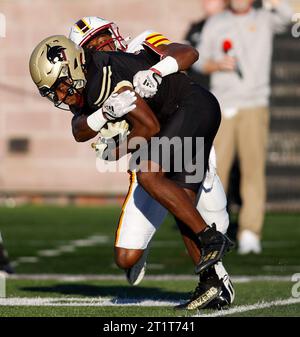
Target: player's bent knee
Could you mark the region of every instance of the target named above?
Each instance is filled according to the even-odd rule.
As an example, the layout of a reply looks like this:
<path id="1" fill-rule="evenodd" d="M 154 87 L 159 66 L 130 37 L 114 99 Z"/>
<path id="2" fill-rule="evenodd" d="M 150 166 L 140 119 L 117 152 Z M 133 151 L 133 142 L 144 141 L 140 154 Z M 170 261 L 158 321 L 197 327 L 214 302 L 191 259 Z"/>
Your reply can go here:
<path id="1" fill-rule="evenodd" d="M 139 249 L 128 249 L 117 247 L 115 247 L 115 261 L 119 268 L 124 269 L 128 269 L 134 266 L 138 261 L 141 257 L 144 251 Z"/>

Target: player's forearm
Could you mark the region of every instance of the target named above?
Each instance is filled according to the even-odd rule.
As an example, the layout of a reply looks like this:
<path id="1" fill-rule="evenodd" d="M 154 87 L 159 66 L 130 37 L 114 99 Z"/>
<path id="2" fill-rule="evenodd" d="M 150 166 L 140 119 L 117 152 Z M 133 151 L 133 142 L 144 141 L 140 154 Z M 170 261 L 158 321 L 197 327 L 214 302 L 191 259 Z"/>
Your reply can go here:
<path id="1" fill-rule="evenodd" d="M 153 128 L 145 127 L 147 126 L 143 126 L 141 127 L 132 129 L 130 134 L 125 141 L 121 143 L 115 148 L 111 150 L 111 154 L 109 157 L 114 159 L 112 160 L 118 160 L 122 157 L 128 154 L 133 152 L 137 149 L 136 146 L 141 145 L 141 140 L 145 141 L 149 141 L 159 130 L 153 126 Z"/>
<path id="2" fill-rule="evenodd" d="M 176 61 L 178 65 L 178 71 L 182 71 L 186 70 L 191 67 L 191 65 L 197 61 L 199 57 L 199 54 L 197 50 L 191 46 L 183 44 L 176 43 L 172 43 L 168 45 L 162 45 L 158 47 L 159 51 L 166 57 L 169 56 L 173 57 Z"/>
<path id="3" fill-rule="evenodd" d="M 72 121 L 72 129 L 73 135 L 76 141 L 79 142 L 84 142 L 89 140 L 95 137 L 98 133 L 90 128 L 87 123 L 87 116 L 82 115 L 80 116 L 74 117 Z"/>
<path id="4" fill-rule="evenodd" d="M 128 120 L 132 127 L 130 133 L 127 138 L 125 142 L 121 143 L 114 151 L 113 157 L 117 160 L 126 154 L 135 151 L 134 144 L 134 139 L 143 139 L 146 141 L 148 141 L 160 131 L 160 124 L 152 110 L 144 100 L 138 97 L 136 104 L 136 108 L 126 115 L 126 119 Z"/>

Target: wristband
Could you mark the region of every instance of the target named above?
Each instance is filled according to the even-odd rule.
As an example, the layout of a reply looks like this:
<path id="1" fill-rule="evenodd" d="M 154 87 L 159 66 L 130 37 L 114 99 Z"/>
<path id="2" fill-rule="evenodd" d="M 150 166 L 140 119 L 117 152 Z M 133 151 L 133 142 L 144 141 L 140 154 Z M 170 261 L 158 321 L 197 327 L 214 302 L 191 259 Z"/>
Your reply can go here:
<path id="1" fill-rule="evenodd" d="M 107 120 L 104 116 L 102 110 L 102 108 L 101 108 L 95 112 L 87 117 L 87 123 L 90 128 L 91 129 L 96 132 L 99 132 L 101 128 L 102 128 L 107 121 Z"/>
<path id="2" fill-rule="evenodd" d="M 158 71 L 161 75 L 163 77 L 164 77 L 171 74 L 176 73 L 179 69 L 178 63 L 177 63 L 176 59 L 170 56 L 168 56 L 156 64 L 151 68 L 154 72 Z"/>

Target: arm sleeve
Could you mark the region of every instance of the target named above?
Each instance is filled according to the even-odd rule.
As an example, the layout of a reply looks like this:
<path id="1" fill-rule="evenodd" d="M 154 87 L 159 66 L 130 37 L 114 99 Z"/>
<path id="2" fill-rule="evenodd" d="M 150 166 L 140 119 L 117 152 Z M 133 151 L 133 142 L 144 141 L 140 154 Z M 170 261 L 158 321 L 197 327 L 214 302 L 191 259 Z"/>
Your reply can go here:
<path id="1" fill-rule="evenodd" d="M 171 41 L 166 37 L 162 34 L 157 32 L 153 32 L 149 34 L 148 34 L 144 42 L 148 43 L 147 44 L 152 46 L 156 48 L 157 47 L 163 44 L 165 44 L 166 45 L 171 43 Z"/>
<path id="2" fill-rule="evenodd" d="M 271 25 L 274 32 L 275 33 L 279 33 L 284 32 L 289 24 L 291 23 L 292 19 L 293 11 L 291 7 L 286 0 L 281 0 L 281 1 L 274 9 L 271 13 Z"/>

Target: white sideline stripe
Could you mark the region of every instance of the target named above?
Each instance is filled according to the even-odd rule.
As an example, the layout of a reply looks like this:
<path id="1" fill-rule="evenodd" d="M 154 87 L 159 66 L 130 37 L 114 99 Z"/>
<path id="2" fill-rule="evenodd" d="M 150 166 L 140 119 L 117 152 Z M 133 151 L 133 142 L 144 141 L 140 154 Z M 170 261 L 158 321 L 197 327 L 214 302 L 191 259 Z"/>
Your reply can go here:
<path id="1" fill-rule="evenodd" d="M 78 274 L 74 275 L 66 274 L 13 274 L 11 275 L 7 275 L 7 279 L 18 280 L 45 280 L 68 281 L 89 281 L 116 280 L 116 281 L 125 279 L 125 275 L 111 275 L 107 274 L 103 275 Z M 246 283 L 255 281 L 282 282 L 287 282 L 291 281 L 291 276 L 264 276 L 234 276 L 230 279 L 235 283 Z M 176 275 L 166 274 L 164 275 L 146 275 L 144 280 L 163 281 L 191 281 L 198 280 L 198 277 L 195 275 Z"/>
<path id="2" fill-rule="evenodd" d="M 62 297 L 54 298 L 44 298 L 38 297 L 36 298 L 6 298 L 4 299 L 0 298 L 0 306 L 52 306 L 56 307 L 67 306 L 76 306 L 80 307 L 85 306 L 93 307 L 110 306 L 136 306 L 151 307 L 170 306 L 174 306 L 181 303 L 180 301 L 159 301 L 147 299 L 126 299 L 104 298 L 66 298 Z"/>
<path id="3" fill-rule="evenodd" d="M 248 305 L 238 306 L 231 309 L 220 311 L 210 314 L 200 314 L 193 316 L 196 317 L 217 317 L 226 316 L 238 313 L 246 312 L 250 311 L 263 309 L 267 308 L 282 306 L 290 305 L 300 303 L 300 298 L 288 298 L 290 299 L 272 301 L 270 302 L 259 302 L 252 305 Z"/>
<path id="4" fill-rule="evenodd" d="M 114 306 L 136 306 L 149 307 L 174 306 L 183 302 L 181 301 L 158 301 L 147 299 L 123 299 L 99 298 L 65 298 L 61 297 L 55 298 L 10 298 L 0 299 L 0 305 L 5 306 L 33 306 L 70 307 L 84 307 L 86 306 L 91 307 Z M 218 317 L 256 310 L 260 310 L 266 308 L 290 305 L 300 303 L 300 298 L 290 298 L 283 300 L 279 300 L 268 302 L 260 302 L 250 305 L 238 306 L 225 311 L 218 311 L 211 314 L 199 314 L 192 317 Z"/>

